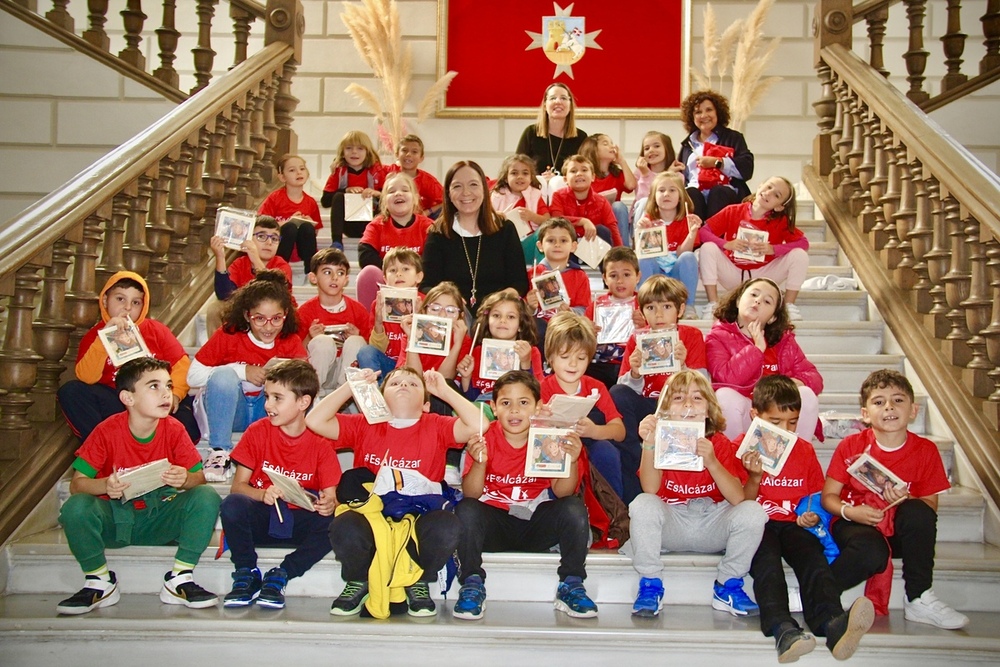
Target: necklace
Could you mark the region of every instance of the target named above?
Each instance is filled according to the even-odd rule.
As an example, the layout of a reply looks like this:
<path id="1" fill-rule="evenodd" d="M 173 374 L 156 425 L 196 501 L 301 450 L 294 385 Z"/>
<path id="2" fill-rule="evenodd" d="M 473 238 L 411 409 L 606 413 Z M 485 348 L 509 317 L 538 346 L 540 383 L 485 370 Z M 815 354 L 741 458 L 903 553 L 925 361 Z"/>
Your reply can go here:
<path id="1" fill-rule="evenodd" d="M 476 304 L 476 283 L 480 258 L 482 237 L 481 233 L 478 238 L 475 264 L 473 264 L 469 251 L 464 238 L 460 239 L 463 247 L 472 279 L 472 284 L 469 303 L 473 308 Z"/>
<path id="2" fill-rule="evenodd" d="M 548 145 L 550 152 L 551 169 L 554 174 L 559 175 L 560 173 L 556 161 L 556 159 L 560 156 L 565 136 L 560 137 L 560 139 L 557 150 L 553 153 L 551 134 L 547 134 Z"/>

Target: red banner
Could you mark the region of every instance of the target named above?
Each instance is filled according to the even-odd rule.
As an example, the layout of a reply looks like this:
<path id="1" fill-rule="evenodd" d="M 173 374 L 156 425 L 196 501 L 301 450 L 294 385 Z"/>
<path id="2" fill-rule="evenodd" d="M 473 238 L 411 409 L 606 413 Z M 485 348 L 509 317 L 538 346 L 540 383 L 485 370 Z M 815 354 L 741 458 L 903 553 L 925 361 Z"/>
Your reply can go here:
<path id="1" fill-rule="evenodd" d="M 563 82 L 571 87 L 581 112 L 591 109 L 627 108 L 637 110 L 676 109 L 681 102 L 685 43 L 686 0 L 630 0 L 621 4 L 604 0 L 579 0 L 561 3 L 550 0 L 443 0 L 447 12 L 442 27 L 448 31 L 441 44 L 447 51 L 442 59 L 445 69 L 459 72 L 447 92 L 445 109 L 538 107 L 547 84 Z"/>

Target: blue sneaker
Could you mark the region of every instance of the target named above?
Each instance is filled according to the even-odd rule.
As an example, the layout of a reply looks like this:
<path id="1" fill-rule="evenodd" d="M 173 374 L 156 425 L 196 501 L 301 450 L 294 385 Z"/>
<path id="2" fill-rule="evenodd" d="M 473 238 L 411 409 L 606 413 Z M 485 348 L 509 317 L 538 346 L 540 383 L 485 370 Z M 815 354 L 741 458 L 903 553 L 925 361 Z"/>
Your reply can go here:
<path id="1" fill-rule="evenodd" d="M 240 568 L 232 573 L 233 583 L 232 589 L 224 598 L 224 607 L 236 607 L 249 606 L 258 598 L 261 588 L 261 574 L 258 569 Z"/>
<path id="2" fill-rule="evenodd" d="M 735 616 L 755 616 L 759 614 L 759 606 L 750 599 L 743 589 L 743 579 L 732 578 L 721 584 L 715 581 L 712 605 L 713 609 L 727 612 Z"/>
<path id="3" fill-rule="evenodd" d="M 339 242 L 336 241 L 332 242 L 331 247 L 341 251 L 343 252 L 344 250 L 344 246 L 342 242 Z"/>
<path id="4" fill-rule="evenodd" d="M 282 567 L 276 567 L 271 569 L 264 575 L 261 589 L 257 601 L 258 606 L 267 608 L 282 609 L 285 605 L 285 598 L 284 593 L 288 578 L 287 573 Z"/>
<path id="5" fill-rule="evenodd" d="M 482 618 L 485 608 L 486 592 L 482 578 L 478 575 L 471 575 L 461 587 L 458 594 L 458 599 L 453 607 L 453 616 L 460 619 L 477 620 Z"/>
<path id="6" fill-rule="evenodd" d="M 640 579 L 638 593 L 632 609 L 632 614 L 636 616 L 647 618 L 657 617 L 663 605 L 664 588 L 661 579 L 644 577 Z"/>
<path id="7" fill-rule="evenodd" d="M 560 583 L 557 590 L 557 596 L 554 602 L 554 608 L 565 613 L 574 618 L 589 618 L 597 616 L 598 610 L 596 604 L 588 597 L 581 577 L 568 577 Z"/>

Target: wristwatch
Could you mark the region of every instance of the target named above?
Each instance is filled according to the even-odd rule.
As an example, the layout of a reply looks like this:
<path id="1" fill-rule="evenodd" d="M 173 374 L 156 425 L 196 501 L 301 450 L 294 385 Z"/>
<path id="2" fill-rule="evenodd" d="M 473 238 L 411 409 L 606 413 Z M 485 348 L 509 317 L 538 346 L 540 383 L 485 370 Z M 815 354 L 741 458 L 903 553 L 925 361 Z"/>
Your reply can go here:
<path id="1" fill-rule="evenodd" d="M 724 164 L 723 160 L 720 159 L 715 161 L 715 168 L 721 170 Z"/>

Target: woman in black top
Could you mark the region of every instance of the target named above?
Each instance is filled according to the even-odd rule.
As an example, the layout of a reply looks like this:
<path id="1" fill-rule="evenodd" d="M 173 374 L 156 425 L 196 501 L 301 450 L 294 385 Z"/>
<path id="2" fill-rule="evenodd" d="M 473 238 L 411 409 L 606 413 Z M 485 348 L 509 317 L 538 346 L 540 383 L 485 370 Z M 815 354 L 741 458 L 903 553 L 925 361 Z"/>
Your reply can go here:
<path id="1" fill-rule="evenodd" d="M 578 153 L 581 145 L 587 134 L 575 126 L 575 100 L 570 90 L 565 84 L 553 83 L 547 87 L 540 106 L 536 123 L 528 126 L 521 135 L 515 152 L 532 157 L 536 163 L 536 173 L 543 177 L 547 172 L 560 173 L 563 161 L 568 157 Z"/>

